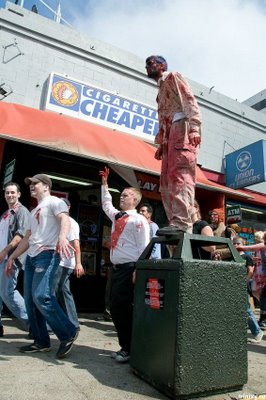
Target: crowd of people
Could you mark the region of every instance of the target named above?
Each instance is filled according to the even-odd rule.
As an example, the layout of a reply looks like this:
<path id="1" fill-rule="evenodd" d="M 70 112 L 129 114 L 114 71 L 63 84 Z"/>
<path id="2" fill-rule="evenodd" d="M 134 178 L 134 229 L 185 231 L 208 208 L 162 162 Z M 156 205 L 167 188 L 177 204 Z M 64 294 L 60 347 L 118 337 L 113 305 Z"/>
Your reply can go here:
<path id="1" fill-rule="evenodd" d="M 79 225 L 73 218 L 69 217 L 70 203 L 68 199 L 51 196 L 52 181 L 47 175 L 39 174 L 24 180 L 29 185 L 31 196 L 37 200 L 37 206 L 30 212 L 18 201 L 21 194 L 19 184 L 10 181 L 3 189 L 8 208 L 0 218 L 0 282 L 1 310 L 3 301 L 14 316 L 20 321 L 22 329 L 30 332 L 33 342 L 20 348 L 23 353 L 51 351 L 49 329 L 58 337 L 60 343 L 57 353 L 57 358 L 63 358 L 70 352 L 80 330 L 76 307 L 70 288 L 69 278 L 73 272 L 79 278 L 85 273 L 80 258 Z M 102 208 L 112 223 L 110 242 L 110 259 L 112 263 L 108 293 L 108 311 L 117 331 L 118 339 L 121 349 L 111 355 L 117 362 L 126 363 L 130 357 L 131 334 L 132 328 L 135 268 L 137 260 L 152 238 L 160 232 L 158 225 L 152 220 L 153 208 L 148 202 L 141 202 L 141 190 L 132 187 L 124 189 L 120 196 L 119 210 L 112 205 L 112 198 L 108 188 L 109 169 L 105 168 L 100 174 L 102 181 Z M 258 343 L 263 339 L 263 332 L 266 328 L 266 232 L 255 232 L 256 244 L 247 246 L 243 238 L 239 236 L 233 227 L 225 225 L 221 216 L 217 210 L 210 210 L 208 220 L 202 220 L 199 204 L 195 199 L 192 211 L 192 224 L 193 234 L 208 236 L 221 236 L 230 237 L 237 250 L 246 262 L 248 294 L 259 300 L 260 318 L 257 322 L 249 301 L 247 311 L 249 328 L 253 336 L 253 342 Z M 199 258 L 210 260 L 227 259 L 223 254 L 223 249 L 210 244 L 201 248 Z M 24 299 L 17 289 L 17 278 L 20 268 L 24 268 Z M 164 258 L 160 243 L 154 243 L 150 258 L 156 260 Z M 0 320 L 0 336 L 4 336 L 4 329 Z M 252 256 L 246 252 L 253 252 Z"/>
<path id="2" fill-rule="evenodd" d="M 160 189 L 168 225 L 160 229 L 152 219 L 153 210 L 150 204 L 145 202 L 141 203 L 142 194 L 138 188 L 130 187 L 124 189 L 120 196 L 119 208 L 114 207 L 108 187 L 109 167 L 100 171 L 102 208 L 112 224 L 109 244 L 111 267 L 107 284 L 106 297 L 106 316 L 112 320 L 117 332 L 120 349 L 111 355 L 119 364 L 128 362 L 130 354 L 133 314 L 134 287 L 136 270 L 136 262 L 152 238 L 158 235 L 174 235 L 180 232 L 208 236 L 223 236 L 232 240 L 235 247 L 245 260 L 247 269 L 247 288 L 260 302 L 260 320 L 256 321 L 250 303 L 247 310 L 249 327 L 257 344 L 261 341 L 266 327 L 266 232 L 256 233 L 256 245 L 245 246 L 243 240 L 232 226 L 225 226 L 220 209 L 212 209 L 209 214 L 209 221 L 202 219 L 199 205 L 195 198 L 196 159 L 201 139 L 201 116 L 197 102 L 186 80 L 180 73 L 167 71 L 167 62 L 162 56 L 152 55 L 146 59 L 147 76 L 156 81 L 158 85 L 158 106 L 159 130 L 155 140 L 158 147 L 155 153 L 155 158 L 162 161 L 160 180 Z M 70 288 L 69 276 L 73 273 L 80 278 L 84 273 L 80 255 L 79 227 L 76 221 L 69 217 L 70 202 L 51 195 L 52 181 L 46 174 L 39 174 L 24 179 L 29 188 L 31 196 L 38 201 L 36 207 L 30 212 L 18 201 L 21 194 L 19 184 L 10 181 L 3 189 L 8 209 L 0 218 L 0 313 L 2 309 L 2 300 L 33 339 L 33 343 L 21 347 L 20 351 L 24 353 L 51 351 L 49 329 L 53 331 L 60 343 L 57 353 L 58 358 L 64 358 L 71 350 L 80 330 L 75 304 Z M 199 258 L 210 260 L 225 260 L 232 255 L 226 246 L 207 245 L 200 248 Z M 19 269 L 24 265 L 24 299 L 16 288 Z M 165 250 L 156 242 L 149 258 L 156 260 L 165 257 Z M 4 336 L 4 329 L 0 320 L 0 336 Z M 167 256 L 171 256 L 172 250 L 169 246 Z M 255 252 L 254 256 L 246 255 L 246 252 Z"/>

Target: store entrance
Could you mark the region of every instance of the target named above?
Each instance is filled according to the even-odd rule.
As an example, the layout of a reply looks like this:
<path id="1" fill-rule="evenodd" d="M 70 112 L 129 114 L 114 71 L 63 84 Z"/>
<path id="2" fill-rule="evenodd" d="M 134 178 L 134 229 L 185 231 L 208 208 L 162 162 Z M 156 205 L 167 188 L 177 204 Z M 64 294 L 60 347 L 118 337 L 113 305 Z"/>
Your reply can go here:
<path id="1" fill-rule="evenodd" d="M 46 149 L 10 141 L 5 143 L 0 179 L 3 184 L 5 170 L 5 166 L 15 159 L 15 167 L 13 173 L 12 180 L 18 183 L 21 187 L 21 202 L 31 210 L 35 205 L 34 200 L 30 197 L 29 188 L 24 182 L 24 178 L 39 173 L 50 175 L 53 182 L 52 194 L 61 197 L 67 197 L 71 203 L 71 216 L 80 224 L 80 237 L 82 261 L 86 275 L 78 280 L 73 274 L 71 278 L 71 287 L 77 307 L 79 312 L 103 312 L 105 305 L 105 289 L 108 269 L 110 265 L 109 250 L 107 245 L 110 234 L 110 222 L 101 209 L 100 198 L 100 192 L 101 180 L 98 171 L 104 168 L 105 164 L 88 159 Z M 114 190 L 112 193 L 114 204 L 118 205 L 120 190 L 128 185 L 117 173 L 110 173 L 110 188 Z M 1 201 L 0 208 L 2 213 L 6 208 L 5 202 Z M 20 288 L 22 291 L 22 284 L 20 278 Z"/>

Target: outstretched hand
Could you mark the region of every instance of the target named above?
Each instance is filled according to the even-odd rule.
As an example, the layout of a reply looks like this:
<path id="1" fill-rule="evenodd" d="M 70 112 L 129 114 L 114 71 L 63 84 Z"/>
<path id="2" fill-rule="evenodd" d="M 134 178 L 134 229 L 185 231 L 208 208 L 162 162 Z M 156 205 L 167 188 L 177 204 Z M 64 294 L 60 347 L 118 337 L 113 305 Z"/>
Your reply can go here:
<path id="1" fill-rule="evenodd" d="M 201 135 L 200 137 L 199 133 L 195 132 L 190 132 L 188 136 L 189 138 L 189 142 L 192 146 L 197 147 L 199 144 L 200 146 L 201 140 Z"/>
<path id="2" fill-rule="evenodd" d="M 13 262 L 14 262 L 13 258 L 10 256 L 7 261 L 5 265 L 4 272 L 5 270 L 5 274 L 7 277 L 11 277 L 14 272 L 13 266 Z"/>
<path id="3" fill-rule="evenodd" d="M 108 167 L 104 167 L 104 170 L 99 171 L 99 174 L 102 178 L 102 185 L 107 185 L 108 179 L 109 174 L 110 170 Z"/>
<path id="4" fill-rule="evenodd" d="M 74 270 L 74 274 L 75 274 L 77 278 L 81 278 L 85 273 L 84 269 L 81 263 L 77 263 Z"/>

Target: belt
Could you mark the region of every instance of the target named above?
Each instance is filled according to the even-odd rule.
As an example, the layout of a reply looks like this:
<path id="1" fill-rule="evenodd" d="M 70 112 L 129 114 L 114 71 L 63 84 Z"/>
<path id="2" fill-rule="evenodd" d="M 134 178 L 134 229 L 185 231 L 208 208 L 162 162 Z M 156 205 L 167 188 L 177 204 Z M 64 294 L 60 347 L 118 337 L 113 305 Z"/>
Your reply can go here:
<path id="1" fill-rule="evenodd" d="M 185 116 L 184 112 L 178 112 L 174 114 L 172 122 L 173 123 L 185 118 Z"/>
<path id="2" fill-rule="evenodd" d="M 130 262 L 126 263 L 113 265 L 113 269 L 116 270 L 122 269 L 124 268 L 128 268 L 135 267 L 136 263 L 134 262 Z"/>

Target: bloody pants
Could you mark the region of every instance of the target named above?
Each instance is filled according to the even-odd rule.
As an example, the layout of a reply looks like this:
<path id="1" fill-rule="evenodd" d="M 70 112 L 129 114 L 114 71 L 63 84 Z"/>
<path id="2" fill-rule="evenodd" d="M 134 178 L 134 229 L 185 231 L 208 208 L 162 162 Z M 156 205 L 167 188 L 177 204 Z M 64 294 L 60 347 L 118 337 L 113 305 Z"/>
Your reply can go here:
<path id="1" fill-rule="evenodd" d="M 196 176 L 196 166 L 197 148 L 189 144 L 188 135 L 188 122 L 183 119 L 172 124 L 169 135 L 168 143 L 163 144 L 162 162 L 160 182 L 160 188 L 162 200 L 169 224 L 175 226 L 179 229 L 185 232 L 192 233 L 192 227 L 191 214 L 194 203 Z"/>

